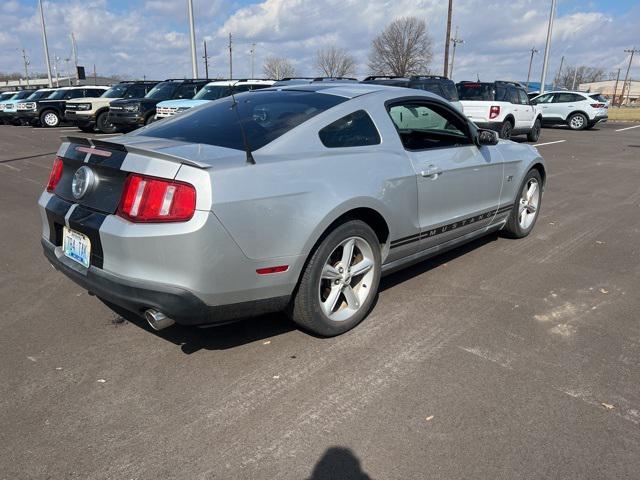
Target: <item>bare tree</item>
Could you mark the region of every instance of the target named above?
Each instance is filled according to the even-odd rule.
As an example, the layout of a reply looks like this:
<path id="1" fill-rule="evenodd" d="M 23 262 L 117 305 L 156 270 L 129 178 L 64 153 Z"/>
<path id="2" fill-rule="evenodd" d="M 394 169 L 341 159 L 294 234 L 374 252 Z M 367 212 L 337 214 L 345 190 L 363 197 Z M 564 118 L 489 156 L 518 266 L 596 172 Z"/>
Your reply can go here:
<path id="1" fill-rule="evenodd" d="M 295 68 L 287 58 L 270 55 L 265 58 L 263 69 L 264 77 L 279 80 L 283 78 L 295 76 Z"/>
<path id="2" fill-rule="evenodd" d="M 372 42 L 372 48 L 369 58 L 368 66 L 374 74 L 403 76 L 414 74 L 428 73 L 430 63 L 433 57 L 432 48 L 432 40 L 428 33 L 425 21 L 415 17 L 406 17 L 393 20 Z"/>
<path id="3" fill-rule="evenodd" d="M 356 61 L 354 57 L 347 53 L 344 49 L 333 46 L 329 46 L 316 51 L 315 67 L 322 75 L 330 77 L 337 77 L 354 76 L 356 68 Z"/>
<path id="4" fill-rule="evenodd" d="M 572 89 L 574 82 L 574 75 L 575 77 L 575 89 L 582 83 L 588 83 L 595 82 L 607 79 L 607 74 L 604 69 L 584 66 L 566 66 L 562 71 L 557 81 L 557 85 Z"/>

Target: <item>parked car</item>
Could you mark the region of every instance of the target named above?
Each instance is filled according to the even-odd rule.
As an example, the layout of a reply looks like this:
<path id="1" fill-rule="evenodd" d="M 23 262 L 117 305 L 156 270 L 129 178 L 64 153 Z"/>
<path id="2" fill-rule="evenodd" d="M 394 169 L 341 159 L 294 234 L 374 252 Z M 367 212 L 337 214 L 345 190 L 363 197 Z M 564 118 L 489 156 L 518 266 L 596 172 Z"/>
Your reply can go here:
<path id="1" fill-rule="evenodd" d="M 497 230 L 518 239 L 531 233 L 539 213 L 546 174 L 544 162 L 534 146 L 499 141 L 496 132 L 479 129 L 448 102 L 429 92 L 374 85 L 316 84 L 264 89 L 225 98 L 123 136 L 101 140 L 66 138 L 59 149 L 46 189 L 38 200 L 43 220 L 42 247 L 52 265 L 84 288 L 108 302 L 145 317 L 153 328 L 162 329 L 175 322 L 185 325 L 219 324 L 258 313 L 286 310 L 299 326 L 321 336 L 342 334 L 365 318 L 373 306 L 381 276 Z"/>
<path id="2" fill-rule="evenodd" d="M 462 111 L 462 106 L 459 101 L 458 95 L 455 83 L 446 77 L 435 75 L 418 75 L 409 77 L 391 76 L 376 75 L 367 77 L 360 83 L 373 84 L 411 88 L 424 90 L 436 94 L 449 101 Z"/>
<path id="3" fill-rule="evenodd" d="M 600 123 L 605 123 L 608 119 L 608 106 L 605 98 L 604 101 L 593 99 L 589 94 L 581 92 L 561 91 L 555 91 L 546 93 L 534 98 L 531 102 L 540 108 L 542 113 L 542 121 L 544 125 L 566 125 L 573 130 L 589 129 Z"/>
<path id="4" fill-rule="evenodd" d="M 81 130 L 87 132 L 92 132 L 96 129 L 103 133 L 115 133 L 115 127 L 108 120 L 109 105 L 111 101 L 118 99 L 140 98 L 146 95 L 157 83 L 158 81 L 125 81 L 114 85 L 102 94 L 98 96 L 79 99 L 72 99 L 67 102 L 65 112 L 65 121 L 77 127 Z"/>
<path id="5" fill-rule="evenodd" d="M 17 103 L 28 98 L 30 96 L 37 90 L 33 89 L 25 89 L 27 90 L 22 90 L 15 94 L 9 99 L 3 101 L 2 108 L 0 108 L 0 123 L 5 124 L 18 124 L 16 116 L 17 110 Z"/>
<path id="6" fill-rule="evenodd" d="M 4 101 L 9 100 L 13 97 L 19 92 L 15 91 L 6 91 L 4 92 L 0 92 L 0 109 L 2 109 L 4 105 L 3 106 Z"/>
<path id="7" fill-rule="evenodd" d="M 114 126 L 117 131 L 126 132 L 148 124 L 154 121 L 156 112 L 156 107 L 159 102 L 167 100 L 186 99 L 191 99 L 202 88 L 211 81 L 204 79 L 170 79 L 159 83 L 142 98 L 135 98 L 115 100 L 110 103 L 108 121 Z"/>
<path id="8" fill-rule="evenodd" d="M 187 110 L 192 107 L 201 105 L 230 95 L 258 89 L 270 87 L 276 82 L 272 80 L 248 79 L 242 79 L 238 80 L 223 80 L 213 81 L 207 84 L 191 99 L 184 99 L 170 100 L 159 102 L 156 106 L 156 120 L 168 117 Z"/>
<path id="9" fill-rule="evenodd" d="M 520 83 L 503 81 L 489 82 L 471 82 L 465 81 L 457 84 L 457 88 L 461 104 L 465 115 L 480 127 L 490 129 L 499 133 L 500 138 L 509 139 L 515 135 L 526 135 L 528 141 L 534 142 L 539 139 L 542 122 L 542 116 L 539 108 L 531 104 L 524 87 Z"/>
<path id="10" fill-rule="evenodd" d="M 60 87 L 48 97 L 35 101 L 35 108 L 19 112 L 18 117 L 23 123 L 47 128 L 56 127 L 64 120 L 65 108 L 68 100 L 81 98 L 98 96 L 106 91 L 109 88 L 105 86 L 73 86 L 69 87 Z"/>
<path id="11" fill-rule="evenodd" d="M 349 77 L 287 77 L 282 79 L 275 82 L 273 86 L 286 86 L 308 84 L 322 82 L 329 82 L 352 83 L 358 83 L 357 79 Z"/>
<path id="12" fill-rule="evenodd" d="M 13 123 L 24 125 L 30 120 L 30 113 L 36 111 L 38 106 L 38 101 L 46 99 L 57 90 L 54 88 L 44 88 L 42 89 L 38 89 L 25 99 L 20 101 L 15 104 L 16 109 L 12 119 Z"/>

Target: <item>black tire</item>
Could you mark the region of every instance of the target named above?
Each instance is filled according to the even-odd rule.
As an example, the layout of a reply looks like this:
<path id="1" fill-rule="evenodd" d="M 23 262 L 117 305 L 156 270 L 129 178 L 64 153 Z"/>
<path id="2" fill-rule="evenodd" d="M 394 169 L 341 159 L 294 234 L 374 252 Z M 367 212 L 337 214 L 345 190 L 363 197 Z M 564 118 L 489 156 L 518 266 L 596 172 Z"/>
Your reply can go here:
<path id="1" fill-rule="evenodd" d="M 499 134 L 500 138 L 508 140 L 511 138 L 512 133 L 513 129 L 513 125 L 511 121 L 509 120 L 505 120 L 502 125 Z"/>
<path id="2" fill-rule="evenodd" d="M 588 124 L 588 119 L 584 114 L 580 113 L 573 113 L 567 120 L 568 125 L 570 129 L 578 131 L 578 130 L 582 130 L 586 128 Z"/>
<path id="3" fill-rule="evenodd" d="M 588 124 L 585 128 L 585 129 L 589 130 L 594 128 L 595 126 L 595 124 L 590 124 L 592 123 Z"/>
<path id="4" fill-rule="evenodd" d="M 96 129 L 102 133 L 109 134 L 114 133 L 117 131 L 115 126 L 108 120 L 108 111 L 105 111 L 98 114 L 96 118 Z"/>
<path id="5" fill-rule="evenodd" d="M 540 174 L 537 170 L 533 169 L 528 172 L 520 186 L 519 190 L 510 215 L 506 224 L 502 231 L 504 235 L 510 238 L 523 238 L 529 235 L 533 229 L 537 220 L 541 206 L 542 200 L 542 188 L 543 186 Z M 538 184 L 538 188 L 537 192 L 538 198 L 537 208 L 532 222 L 527 228 L 523 228 L 520 224 L 519 217 L 521 209 L 520 206 L 520 202 L 524 188 L 529 184 L 530 180 L 535 180 Z"/>
<path id="6" fill-rule="evenodd" d="M 358 324 L 367 316 L 373 305 L 376 297 L 380 279 L 381 261 L 381 253 L 380 242 L 374 231 L 365 223 L 359 220 L 351 220 L 340 225 L 328 233 L 312 253 L 308 262 L 305 267 L 288 312 L 293 321 L 302 328 L 317 335 L 327 337 L 338 335 L 350 330 Z M 320 297 L 321 281 L 321 275 L 326 262 L 339 245 L 350 237 L 359 237 L 370 245 L 373 258 L 373 275 L 370 285 L 361 285 L 369 290 L 365 300 L 351 317 L 341 321 L 332 320 L 322 310 Z"/>
<path id="7" fill-rule="evenodd" d="M 536 119 L 534 125 L 527 135 L 527 140 L 530 142 L 537 142 L 540 136 L 541 128 L 541 123 L 540 119 Z"/>
<path id="8" fill-rule="evenodd" d="M 39 122 L 41 127 L 46 128 L 54 128 L 60 126 L 60 117 L 58 113 L 53 110 L 46 110 L 41 113 L 39 118 Z"/>
<path id="9" fill-rule="evenodd" d="M 154 114 L 151 114 L 145 118 L 144 125 L 146 126 L 154 122 L 155 120 Z"/>

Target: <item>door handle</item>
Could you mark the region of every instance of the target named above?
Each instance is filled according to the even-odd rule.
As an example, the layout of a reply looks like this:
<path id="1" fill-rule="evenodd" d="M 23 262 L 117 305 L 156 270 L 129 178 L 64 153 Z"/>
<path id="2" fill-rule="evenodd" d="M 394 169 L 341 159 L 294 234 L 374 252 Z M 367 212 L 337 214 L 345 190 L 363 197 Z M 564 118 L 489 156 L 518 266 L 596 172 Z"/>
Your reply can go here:
<path id="1" fill-rule="evenodd" d="M 436 178 L 443 173 L 442 169 L 434 165 L 430 165 L 425 169 L 420 172 L 421 176 L 431 178 Z"/>

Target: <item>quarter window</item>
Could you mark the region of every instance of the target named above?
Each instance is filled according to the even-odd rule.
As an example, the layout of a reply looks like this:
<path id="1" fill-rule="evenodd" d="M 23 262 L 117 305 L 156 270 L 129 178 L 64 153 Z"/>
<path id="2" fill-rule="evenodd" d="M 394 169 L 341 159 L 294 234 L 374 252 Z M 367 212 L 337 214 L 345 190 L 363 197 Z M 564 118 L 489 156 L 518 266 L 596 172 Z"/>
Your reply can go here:
<path id="1" fill-rule="evenodd" d="M 388 110 L 392 120 L 397 130 L 404 147 L 409 150 L 418 150 L 466 145 L 470 143 L 469 136 L 467 135 L 468 127 L 458 116 L 444 107 L 436 105 L 428 105 L 417 103 L 404 103 L 390 106 Z"/>
<path id="2" fill-rule="evenodd" d="M 325 127 L 319 131 L 319 137 L 325 147 L 330 148 L 351 147 L 373 145 L 379 144 L 381 140 L 378 132 L 370 116 L 364 110 L 360 110 L 339 119 Z"/>

